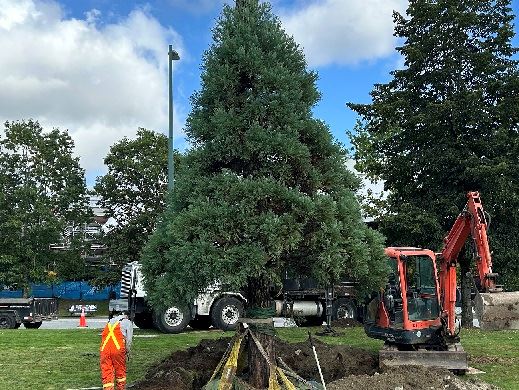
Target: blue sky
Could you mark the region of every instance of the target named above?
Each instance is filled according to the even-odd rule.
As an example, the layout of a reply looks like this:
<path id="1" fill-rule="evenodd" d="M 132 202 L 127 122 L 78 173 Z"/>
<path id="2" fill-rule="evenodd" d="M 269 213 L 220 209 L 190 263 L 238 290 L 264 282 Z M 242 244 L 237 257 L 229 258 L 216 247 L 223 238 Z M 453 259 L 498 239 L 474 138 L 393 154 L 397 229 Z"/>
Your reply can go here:
<path id="1" fill-rule="evenodd" d="M 0 0 L 0 49 L 4 54 L 0 60 L 0 121 L 27 118 L 38 119 L 46 127 L 67 128 L 76 142 L 77 153 L 87 171 L 87 181 L 91 186 L 96 176 L 106 172 L 101 161 L 113 143 L 125 136 L 132 137 L 140 126 L 167 133 L 167 46 L 170 42 L 181 53 L 181 60 L 175 63 L 174 76 L 175 116 L 175 147 L 186 148 L 182 132 L 183 122 L 190 109 L 189 96 L 198 89 L 202 54 L 211 42 L 211 28 L 227 0 L 157 0 L 153 1 L 75 0 Z M 392 36 L 391 10 L 405 11 L 407 0 L 272 0 L 271 5 L 287 30 L 302 45 L 310 67 L 317 70 L 320 76 L 318 86 L 322 94 L 322 100 L 315 109 L 315 116 L 327 122 L 336 139 L 348 146 L 346 131 L 353 128 L 356 117 L 344 104 L 349 101 L 368 102 L 373 83 L 387 82 L 390 70 L 402 66 L 402 61 L 394 49 L 396 42 Z M 513 0 L 515 14 L 519 11 L 519 0 Z"/>

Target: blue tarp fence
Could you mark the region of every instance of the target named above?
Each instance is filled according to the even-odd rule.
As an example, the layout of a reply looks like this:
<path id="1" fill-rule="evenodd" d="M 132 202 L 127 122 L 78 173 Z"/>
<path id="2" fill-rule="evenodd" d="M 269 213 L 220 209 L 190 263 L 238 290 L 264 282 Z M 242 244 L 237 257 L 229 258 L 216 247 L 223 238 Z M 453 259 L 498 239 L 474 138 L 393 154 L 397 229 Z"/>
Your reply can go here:
<path id="1" fill-rule="evenodd" d="M 98 301 L 107 300 L 111 298 L 120 298 L 120 282 L 116 286 L 103 288 L 102 289 L 92 286 L 88 282 L 82 281 L 70 281 L 52 285 L 42 284 L 31 284 L 31 295 L 40 298 L 52 298 L 50 297 L 72 300 Z M 0 287 L 0 298 L 20 298 L 23 294 L 23 290 L 11 290 Z"/>

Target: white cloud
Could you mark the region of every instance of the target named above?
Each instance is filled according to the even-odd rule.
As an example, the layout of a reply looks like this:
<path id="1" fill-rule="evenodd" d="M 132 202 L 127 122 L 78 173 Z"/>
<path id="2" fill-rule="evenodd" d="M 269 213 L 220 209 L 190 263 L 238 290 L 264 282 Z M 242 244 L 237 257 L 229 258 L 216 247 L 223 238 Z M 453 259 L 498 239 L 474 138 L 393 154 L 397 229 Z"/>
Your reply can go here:
<path id="1" fill-rule="evenodd" d="M 331 64 L 356 64 L 362 61 L 385 57 L 393 53 L 396 40 L 393 36 L 393 26 L 392 11 L 405 12 L 408 0 L 313 0 L 305 2 L 305 6 L 295 9 L 285 9 L 280 11 L 280 17 L 284 27 L 288 33 L 294 36 L 296 42 L 300 43 L 311 66 L 323 66 Z"/>
<path id="2" fill-rule="evenodd" d="M 360 177 L 362 181 L 361 187 L 359 191 L 359 195 L 363 196 L 367 196 L 370 191 L 374 197 L 383 199 L 386 198 L 387 194 L 384 190 L 384 181 L 380 180 L 381 181 L 373 181 L 365 176 L 367 175 L 360 172 L 355 169 L 355 159 L 348 159 L 346 163 L 346 167 L 352 172 L 356 175 Z"/>
<path id="3" fill-rule="evenodd" d="M 363 173 L 360 172 L 355 169 L 355 159 L 348 159 L 346 162 L 347 169 L 351 171 L 361 179 L 361 186 L 357 193 L 359 200 L 364 207 L 373 207 L 374 205 L 371 199 L 384 200 L 388 197 L 389 192 L 384 190 L 384 181 L 380 180 L 378 181 L 374 181 L 369 178 Z M 372 222 L 374 219 L 373 215 L 369 215 L 364 209 L 363 213 L 364 221 L 367 222 Z M 380 206 L 377 205 L 376 207 L 378 210 Z"/>
<path id="4" fill-rule="evenodd" d="M 114 142 L 125 136 L 133 137 L 138 127 L 167 131 L 168 123 L 167 108 L 167 43 L 173 43 L 182 56 L 183 52 L 182 39 L 174 30 L 165 28 L 143 9 L 135 9 L 117 24 L 98 25 L 98 21 L 102 16 L 99 11 L 94 9 L 86 13 L 84 19 L 65 18 L 61 8 L 56 2 L 35 0 L 0 0 L 0 121 L 32 118 L 39 120 L 43 127 L 68 129 L 75 141 L 77 154 L 81 157 L 82 166 L 89 170 L 101 170 L 103 157 Z M 175 114 L 175 132 L 179 134 L 184 119 Z M 175 111 L 186 112 L 176 106 Z"/>

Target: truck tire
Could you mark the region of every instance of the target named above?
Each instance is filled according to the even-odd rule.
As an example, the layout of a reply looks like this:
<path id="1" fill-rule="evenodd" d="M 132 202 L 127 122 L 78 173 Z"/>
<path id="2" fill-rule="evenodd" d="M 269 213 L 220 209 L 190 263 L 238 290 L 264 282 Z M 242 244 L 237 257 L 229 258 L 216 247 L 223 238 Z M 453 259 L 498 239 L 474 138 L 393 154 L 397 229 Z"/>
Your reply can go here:
<path id="1" fill-rule="evenodd" d="M 220 298 L 213 306 L 211 310 L 211 319 L 213 326 L 224 331 L 235 330 L 238 325 L 238 319 L 243 316 L 244 310 L 243 303 L 237 298 L 230 296 L 225 296 L 227 297 Z"/>
<path id="2" fill-rule="evenodd" d="M 24 323 L 23 324 L 26 329 L 39 329 L 42 324 L 41 320 L 40 322 Z"/>
<path id="3" fill-rule="evenodd" d="M 208 316 L 196 316 L 189 324 L 193 329 L 198 330 L 206 330 L 210 328 L 211 324 L 211 318 Z"/>
<path id="4" fill-rule="evenodd" d="M 357 308 L 355 303 L 352 299 L 346 298 L 339 298 L 334 301 L 332 308 L 332 320 L 350 319 L 355 320 L 357 319 Z"/>
<path id="5" fill-rule="evenodd" d="M 158 312 L 155 312 L 153 316 L 153 322 L 156 328 L 160 331 L 164 333 L 179 333 L 185 330 L 191 319 L 190 312 L 186 306 L 179 306 L 175 305 L 167 308 Z"/>
<path id="6" fill-rule="evenodd" d="M 7 313 L 0 313 L 0 329 L 15 329 L 16 327 L 16 321 L 15 317 L 11 314 Z"/>
<path id="7" fill-rule="evenodd" d="M 146 312 L 142 313 L 136 313 L 134 319 L 134 321 L 135 325 L 141 329 L 153 329 L 154 327 L 154 323 L 152 313 Z"/>

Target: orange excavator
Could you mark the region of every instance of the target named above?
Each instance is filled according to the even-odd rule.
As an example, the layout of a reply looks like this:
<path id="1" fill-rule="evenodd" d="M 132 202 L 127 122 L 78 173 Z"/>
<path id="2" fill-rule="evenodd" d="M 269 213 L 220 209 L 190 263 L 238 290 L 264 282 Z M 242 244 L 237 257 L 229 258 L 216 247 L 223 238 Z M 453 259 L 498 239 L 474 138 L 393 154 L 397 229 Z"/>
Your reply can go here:
<path id="1" fill-rule="evenodd" d="M 487 234 L 487 220 L 478 192 L 469 192 L 466 207 L 457 218 L 451 230 L 444 240 L 444 246 L 440 254 L 430 250 L 408 247 L 387 247 L 385 251 L 389 259 L 391 270 L 386 288 L 374 296 L 368 304 L 365 319 L 365 330 L 368 336 L 386 341 L 384 347 L 380 352 L 380 366 L 409 365 L 434 366 L 462 371 L 467 369 L 467 355 L 460 344 L 459 329 L 456 318 L 457 272 L 458 256 L 466 241 L 471 236 L 475 244 L 477 275 L 476 279 L 478 290 L 476 294 L 475 305 L 481 328 L 496 329 L 519 329 L 519 292 L 503 292 L 503 288 L 496 283 L 497 274 L 492 271 L 492 263 Z"/>

